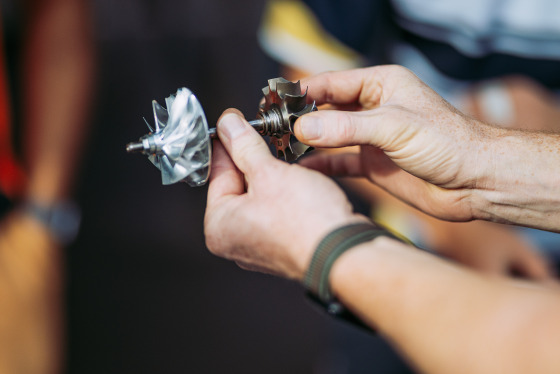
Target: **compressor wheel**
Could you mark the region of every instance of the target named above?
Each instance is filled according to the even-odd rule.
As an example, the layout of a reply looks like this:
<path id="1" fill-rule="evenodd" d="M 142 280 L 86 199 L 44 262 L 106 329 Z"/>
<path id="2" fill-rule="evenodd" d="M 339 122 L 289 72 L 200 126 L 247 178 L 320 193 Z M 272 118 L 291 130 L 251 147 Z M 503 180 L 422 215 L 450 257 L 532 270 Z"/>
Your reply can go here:
<path id="1" fill-rule="evenodd" d="M 128 153 L 137 152 L 147 155 L 151 162 L 161 171 L 163 185 L 184 181 L 191 186 L 200 186 L 206 184 L 210 172 L 211 154 L 210 138 L 216 138 L 216 128 L 209 128 L 202 107 L 192 92 L 186 88 L 182 88 L 166 99 L 167 109 L 161 106 L 154 100 L 152 104 L 155 122 L 155 129 L 148 125 L 151 132 L 140 138 L 138 142 L 129 143 L 126 148 Z M 282 77 L 268 80 L 268 86 L 262 89 L 264 96 L 257 114 L 257 119 L 249 122 L 261 135 L 270 137 L 271 144 L 276 148 L 277 157 L 293 163 L 311 148 L 297 140 L 293 133 L 294 122 L 301 116 L 317 110 L 315 103 L 306 104 L 307 91 L 302 95 L 300 82 L 290 82 Z"/>

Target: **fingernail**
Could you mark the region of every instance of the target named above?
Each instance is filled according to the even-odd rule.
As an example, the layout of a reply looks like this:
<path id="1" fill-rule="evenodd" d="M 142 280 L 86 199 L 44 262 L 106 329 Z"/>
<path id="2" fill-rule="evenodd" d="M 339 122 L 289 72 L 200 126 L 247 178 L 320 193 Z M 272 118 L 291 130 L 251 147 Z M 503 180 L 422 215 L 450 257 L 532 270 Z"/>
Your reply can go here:
<path id="1" fill-rule="evenodd" d="M 231 113 L 226 115 L 222 118 L 218 124 L 218 131 L 227 138 L 231 140 L 234 139 L 242 133 L 246 128 L 245 124 L 243 123 L 241 118 L 237 114 Z"/>
<path id="2" fill-rule="evenodd" d="M 304 138 L 308 140 L 312 140 L 320 138 L 322 134 L 322 130 L 323 126 L 321 118 L 310 117 L 308 118 L 301 118 L 301 131 Z"/>

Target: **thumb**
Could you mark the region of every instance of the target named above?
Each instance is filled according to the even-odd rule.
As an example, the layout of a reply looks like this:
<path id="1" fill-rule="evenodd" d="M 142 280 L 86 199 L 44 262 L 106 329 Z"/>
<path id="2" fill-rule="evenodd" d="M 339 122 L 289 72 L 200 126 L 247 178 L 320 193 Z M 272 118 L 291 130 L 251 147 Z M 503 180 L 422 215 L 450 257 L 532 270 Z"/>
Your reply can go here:
<path id="1" fill-rule="evenodd" d="M 374 145 L 378 147 L 383 147 L 382 140 L 380 136 L 378 123 L 380 114 L 379 109 L 375 111 L 359 112 L 351 112 L 331 110 L 324 110 L 307 114 L 298 119 L 294 126 L 294 132 L 297 138 L 302 142 L 309 145 L 319 147 L 338 147 L 358 145 Z"/>
<path id="2" fill-rule="evenodd" d="M 261 135 L 253 129 L 243 117 L 239 111 L 232 109 L 228 109 L 222 115 L 218 121 L 217 128 L 218 135 L 222 143 L 233 161 L 239 170 L 244 174 L 248 176 L 252 175 L 262 168 L 265 163 L 275 160 Z"/>

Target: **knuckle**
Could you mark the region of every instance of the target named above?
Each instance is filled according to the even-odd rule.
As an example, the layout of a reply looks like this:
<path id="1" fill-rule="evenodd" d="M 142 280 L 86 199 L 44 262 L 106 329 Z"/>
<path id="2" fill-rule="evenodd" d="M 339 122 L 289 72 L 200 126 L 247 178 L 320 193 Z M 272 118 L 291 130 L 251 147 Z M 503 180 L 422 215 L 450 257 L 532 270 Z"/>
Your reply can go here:
<path id="1" fill-rule="evenodd" d="M 207 249 L 214 255 L 222 257 L 225 250 L 224 246 L 227 242 L 223 242 L 224 234 L 224 226 L 223 222 L 224 210 L 214 207 L 207 209 L 204 219 L 204 236 Z"/>
<path id="2" fill-rule="evenodd" d="M 401 65 L 398 65 L 394 64 L 392 65 L 388 65 L 388 67 L 393 73 L 401 75 L 414 75 L 411 70 Z"/>
<path id="3" fill-rule="evenodd" d="M 245 130 L 236 140 L 232 145 L 232 150 L 234 154 L 238 158 L 244 159 L 249 159 L 251 155 L 257 150 L 259 146 L 260 136 L 256 134 L 253 134 L 249 131 Z"/>
<path id="4" fill-rule="evenodd" d="M 250 139 L 244 139 L 240 138 L 238 142 L 236 142 L 233 146 L 233 151 L 236 157 L 238 158 L 245 159 L 249 157 L 252 152 L 252 143 Z"/>
<path id="5" fill-rule="evenodd" d="M 327 90 L 326 91 L 324 95 L 324 101 L 328 103 L 331 103 L 335 101 L 336 97 L 336 93 L 333 89 L 336 85 L 334 84 L 335 76 L 335 72 L 333 71 L 328 71 L 321 74 L 323 79 L 326 83 Z"/>
<path id="6" fill-rule="evenodd" d="M 206 234 L 205 239 L 206 246 L 207 248 L 212 254 L 217 255 L 219 254 L 219 247 L 218 242 L 215 237 L 215 236 L 210 234 Z"/>
<path id="7" fill-rule="evenodd" d="M 335 130 L 333 134 L 334 138 L 344 142 L 354 139 L 356 132 L 356 124 L 353 117 L 350 113 L 344 112 L 340 112 L 336 120 L 339 125 L 334 127 Z"/>
<path id="8" fill-rule="evenodd" d="M 207 248 L 211 253 L 216 254 L 217 254 L 218 250 L 218 242 L 216 238 L 216 237 L 211 229 L 211 225 L 209 224 L 208 219 L 206 219 L 204 231 L 205 233 L 205 243 Z"/>

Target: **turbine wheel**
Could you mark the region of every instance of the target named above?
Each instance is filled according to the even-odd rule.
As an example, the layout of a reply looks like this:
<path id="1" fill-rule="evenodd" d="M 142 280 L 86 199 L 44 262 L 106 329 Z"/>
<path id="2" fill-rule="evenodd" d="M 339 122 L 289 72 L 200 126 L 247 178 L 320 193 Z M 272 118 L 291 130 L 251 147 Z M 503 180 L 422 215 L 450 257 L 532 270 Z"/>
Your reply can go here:
<path id="1" fill-rule="evenodd" d="M 307 96 L 307 91 L 302 95 L 300 82 L 291 82 L 283 78 L 276 78 L 268 80 L 268 86 L 263 88 L 264 102 L 260 105 L 260 109 L 258 115 L 263 121 L 263 126 L 261 134 L 270 136 L 270 140 L 276 149 L 278 158 L 282 158 L 289 162 L 293 162 L 312 148 L 300 142 L 293 134 L 293 126 L 295 122 L 300 116 L 317 110 L 315 103 L 307 104 L 306 100 Z"/>

